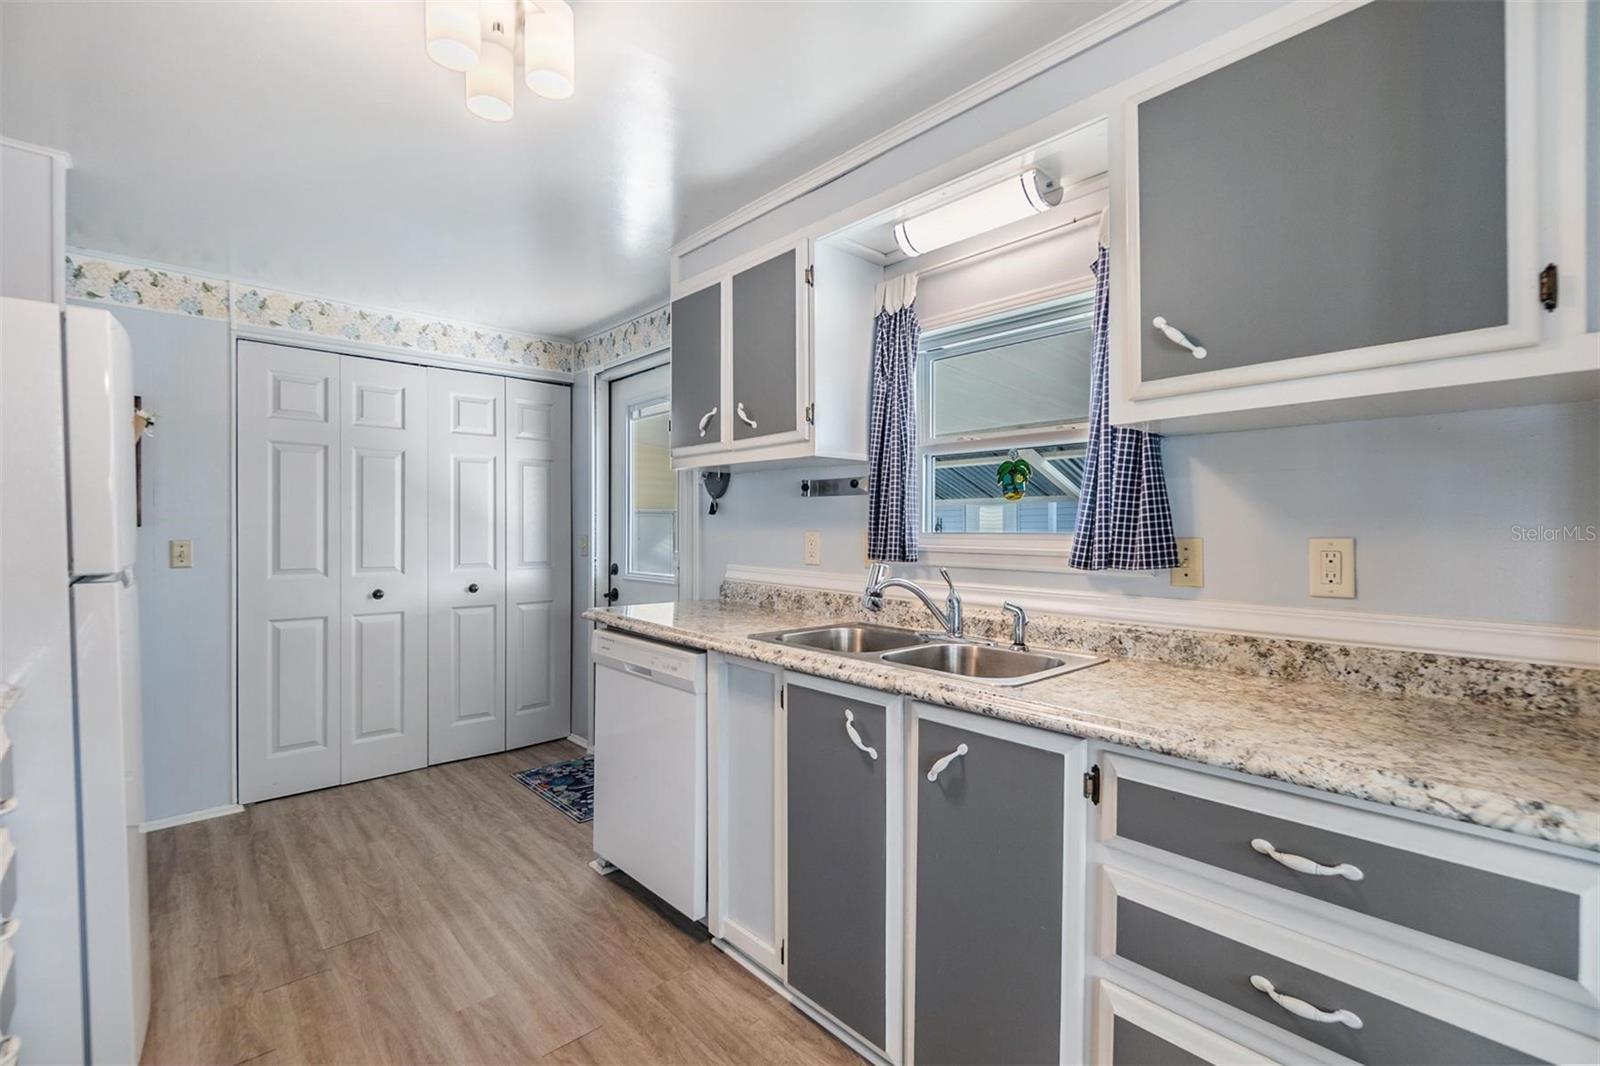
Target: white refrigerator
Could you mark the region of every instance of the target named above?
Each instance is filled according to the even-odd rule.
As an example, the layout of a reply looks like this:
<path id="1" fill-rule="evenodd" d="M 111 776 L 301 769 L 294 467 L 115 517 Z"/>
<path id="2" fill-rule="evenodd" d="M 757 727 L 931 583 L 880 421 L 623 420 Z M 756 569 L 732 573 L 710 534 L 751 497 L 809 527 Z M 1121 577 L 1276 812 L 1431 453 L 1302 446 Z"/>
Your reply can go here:
<path id="1" fill-rule="evenodd" d="M 29 419 L 32 461 L 16 463 L 5 457 L 6 504 L 14 509 L 25 498 L 34 520 L 24 526 L 8 511 L 1 544 L 7 599 L 23 568 L 66 566 L 52 595 L 49 582 L 35 580 L 26 605 L 13 599 L 6 605 L 3 658 L 29 638 L 16 630 L 34 617 L 42 628 L 65 606 L 71 647 L 59 659 L 70 672 L 71 714 L 50 715 L 41 704 L 25 719 L 30 691 L 49 692 L 51 679 L 22 668 L 5 680 L 21 691 L 15 735 L 19 914 L 51 887 L 29 882 L 30 854 L 59 870 L 67 867 L 44 849 L 73 846 L 77 849 L 78 982 L 86 1060 L 96 1063 L 138 1062 L 148 1019 L 150 979 L 146 850 L 140 827 L 143 817 L 137 587 L 134 572 L 136 530 L 132 371 L 129 337 L 107 311 L 7 299 L 0 320 L 4 333 L 0 372 L 5 414 Z M 68 968 L 63 958 L 30 960 L 30 955 L 58 952 L 68 937 L 35 937 L 26 919 L 13 944 L 20 980 L 14 1023 L 26 1059 L 45 1049 L 29 1039 L 30 1028 L 40 1038 L 47 1018 L 64 1021 L 56 998 L 69 990 L 50 988 Z M 76 841 L 27 833 L 27 818 L 48 803 L 59 809 L 62 796 L 46 797 L 45 768 L 29 762 L 34 745 L 23 746 L 22 731 L 69 722 L 76 773 Z M 40 788 L 38 800 L 30 797 L 30 780 Z M 40 736 L 39 759 L 51 750 Z M 63 462 L 53 461 L 56 439 Z M 64 503 L 65 522 L 55 520 Z"/>

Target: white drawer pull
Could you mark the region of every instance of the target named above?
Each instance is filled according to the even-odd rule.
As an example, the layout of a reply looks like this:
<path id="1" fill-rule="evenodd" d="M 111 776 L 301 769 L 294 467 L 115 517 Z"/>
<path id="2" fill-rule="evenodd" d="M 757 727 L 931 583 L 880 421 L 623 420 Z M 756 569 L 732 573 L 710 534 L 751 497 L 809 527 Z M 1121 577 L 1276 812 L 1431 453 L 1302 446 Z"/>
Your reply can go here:
<path id="1" fill-rule="evenodd" d="M 854 724 L 854 716 L 853 711 L 847 708 L 845 712 L 845 729 L 850 739 L 856 748 L 869 755 L 872 760 L 877 761 L 878 753 L 874 747 L 864 744 Z"/>
<path id="2" fill-rule="evenodd" d="M 952 752 L 936 760 L 931 767 L 927 775 L 927 780 L 934 783 L 942 772 L 955 760 L 968 754 L 968 746 L 963 742 Z"/>
<path id="3" fill-rule="evenodd" d="M 21 1038 L 14 1035 L 9 1035 L 0 1040 L 0 1066 L 16 1066 L 20 1059 Z"/>
<path id="4" fill-rule="evenodd" d="M 1361 1018 L 1353 1012 L 1343 1009 L 1325 1011 L 1315 1007 L 1303 1000 L 1279 993 L 1267 978 L 1253 974 L 1250 979 L 1253 987 L 1269 996 L 1275 1003 L 1293 1015 L 1306 1020 L 1322 1023 L 1339 1023 L 1358 1030 L 1364 1027 Z"/>
<path id="5" fill-rule="evenodd" d="M 719 408 L 715 406 L 703 415 L 698 424 L 699 436 L 703 439 L 707 434 L 707 428 L 710 420 L 716 416 Z"/>
<path id="6" fill-rule="evenodd" d="M 747 424 L 752 429 L 758 428 L 757 422 L 747 414 L 743 404 L 741 402 L 736 404 L 736 414 L 740 420 Z"/>
<path id="7" fill-rule="evenodd" d="M 1155 316 L 1152 321 L 1152 325 L 1163 333 L 1169 340 L 1178 345 L 1189 350 L 1196 359 L 1204 359 L 1208 351 L 1202 346 L 1197 346 L 1180 330 L 1169 324 L 1163 316 Z"/>
<path id="8" fill-rule="evenodd" d="M 4 943 L 10 941 L 20 929 L 20 920 L 13 917 L 0 922 L 0 943 Z"/>
<path id="9" fill-rule="evenodd" d="M 1343 863 L 1333 866 L 1327 866 L 1301 856 L 1277 851 L 1269 841 L 1261 838 L 1256 838 L 1251 840 L 1251 847 L 1257 852 L 1270 858 L 1295 872 L 1315 876 L 1340 876 L 1352 881 L 1362 881 L 1365 873 L 1359 868 L 1349 863 Z"/>
<path id="10" fill-rule="evenodd" d="M 0 801 L 0 816 L 8 815 L 14 811 L 18 805 L 18 801 L 16 797 L 8 797 Z"/>

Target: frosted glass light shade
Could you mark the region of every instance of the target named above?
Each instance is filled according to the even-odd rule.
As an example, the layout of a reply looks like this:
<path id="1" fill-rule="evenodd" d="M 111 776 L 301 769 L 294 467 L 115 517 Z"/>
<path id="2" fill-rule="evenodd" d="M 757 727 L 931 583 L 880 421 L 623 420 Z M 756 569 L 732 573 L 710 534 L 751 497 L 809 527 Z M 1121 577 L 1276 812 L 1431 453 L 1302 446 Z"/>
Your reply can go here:
<path id="1" fill-rule="evenodd" d="M 509 47 L 490 40 L 484 40 L 479 60 L 466 74 L 467 107 L 474 115 L 493 121 L 507 121 L 513 117 L 515 90 L 515 65 L 513 53 Z"/>
<path id="2" fill-rule="evenodd" d="M 524 64 L 526 85 L 537 94 L 548 99 L 565 99 L 573 95 L 575 88 L 575 33 L 572 7 L 566 0 L 524 0 Z"/>
<path id="3" fill-rule="evenodd" d="M 920 255 L 997 228 L 1047 210 L 1050 205 L 1045 200 L 1040 188 L 1043 178 L 1036 169 L 1030 169 L 1017 176 L 977 191 L 895 224 L 894 233 L 897 244 L 907 256 Z"/>
<path id="4" fill-rule="evenodd" d="M 481 50 L 481 25 L 477 0 L 425 0 L 425 29 L 428 55 L 436 62 L 450 70 L 464 72 L 470 70 L 477 61 Z"/>

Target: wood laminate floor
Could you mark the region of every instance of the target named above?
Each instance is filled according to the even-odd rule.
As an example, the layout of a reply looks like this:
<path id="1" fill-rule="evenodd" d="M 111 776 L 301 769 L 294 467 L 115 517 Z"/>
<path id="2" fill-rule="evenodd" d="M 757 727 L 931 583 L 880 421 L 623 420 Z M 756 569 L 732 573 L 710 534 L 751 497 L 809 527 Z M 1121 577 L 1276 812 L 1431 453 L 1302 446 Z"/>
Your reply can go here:
<path id="1" fill-rule="evenodd" d="M 581 755 L 577 746 L 563 741 L 250 806 L 241 814 L 150 834 L 153 1006 L 143 1061 L 157 1064 L 418 1063 L 444 1062 L 671 1063 L 859 1062 L 852 1053 L 709 943 L 703 928 L 683 922 L 624 876 L 600 877 L 589 869 L 591 826 L 574 824 L 512 780 L 515 770 Z"/>

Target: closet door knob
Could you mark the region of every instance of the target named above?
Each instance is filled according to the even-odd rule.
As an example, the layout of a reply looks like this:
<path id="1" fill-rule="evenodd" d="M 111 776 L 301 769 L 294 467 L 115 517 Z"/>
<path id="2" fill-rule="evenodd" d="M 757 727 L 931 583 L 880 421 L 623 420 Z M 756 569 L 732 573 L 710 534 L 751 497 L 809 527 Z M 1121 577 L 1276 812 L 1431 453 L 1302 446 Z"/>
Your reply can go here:
<path id="1" fill-rule="evenodd" d="M 480 586 L 476 583 L 468 584 L 466 591 L 470 594 L 476 594 L 479 590 Z"/>
<path id="2" fill-rule="evenodd" d="M 371 598 L 375 600 L 380 600 L 384 598 L 384 591 L 380 588 L 372 591 Z"/>

